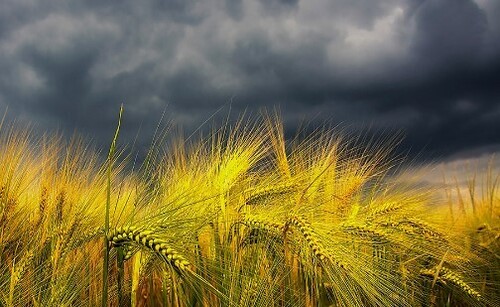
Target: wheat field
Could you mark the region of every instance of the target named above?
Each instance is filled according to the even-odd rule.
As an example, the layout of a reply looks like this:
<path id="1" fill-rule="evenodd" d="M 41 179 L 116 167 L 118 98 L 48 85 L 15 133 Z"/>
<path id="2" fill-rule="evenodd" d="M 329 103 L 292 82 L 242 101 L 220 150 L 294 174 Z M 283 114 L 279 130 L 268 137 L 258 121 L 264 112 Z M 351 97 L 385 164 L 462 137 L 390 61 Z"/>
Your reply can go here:
<path id="1" fill-rule="evenodd" d="M 217 126 L 206 136 L 185 138 L 168 132 L 157 135 L 143 163 L 135 163 L 134 155 L 117 145 L 118 127 L 106 160 L 94 147 L 76 137 L 68 141 L 57 134 L 36 138 L 23 127 L 2 126 L 0 133 L 0 306 L 396 306 L 500 306 L 500 209 L 499 174 L 491 170 L 480 180 L 470 182 L 468 190 L 457 187 L 423 187 L 401 179 L 405 166 L 404 159 L 395 157 L 392 150 L 398 143 L 398 137 L 368 141 L 343 134 L 334 129 L 324 129 L 286 140 L 281 119 L 264 114 L 258 119 L 242 119 L 236 123 Z"/>

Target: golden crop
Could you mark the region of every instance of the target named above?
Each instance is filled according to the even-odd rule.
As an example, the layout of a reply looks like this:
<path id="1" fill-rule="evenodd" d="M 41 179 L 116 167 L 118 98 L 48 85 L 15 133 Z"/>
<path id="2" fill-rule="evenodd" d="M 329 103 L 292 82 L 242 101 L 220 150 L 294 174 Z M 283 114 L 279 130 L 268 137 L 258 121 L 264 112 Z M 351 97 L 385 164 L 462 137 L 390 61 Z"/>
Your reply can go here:
<path id="1" fill-rule="evenodd" d="M 95 151 L 77 138 L 67 142 L 56 136 L 34 139 L 21 130 L 1 128 L 0 136 L 0 306 L 99 306 L 102 301 L 104 284 L 110 306 L 495 306 L 500 306 L 500 207 L 498 174 L 490 172 L 480 194 L 474 181 L 466 192 L 457 188 L 448 199 L 440 198 L 435 188 L 423 188 L 403 182 L 390 170 L 403 165 L 391 158 L 390 148 L 396 144 L 394 140 L 364 145 L 340 138 L 336 131 L 326 130 L 286 142 L 280 121 L 267 116 L 261 121 L 239 121 L 234 127 L 225 126 L 196 141 L 179 138 L 161 143 L 159 138 L 141 167 L 130 170 L 124 151 L 117 150 L 104 164 Z M 103 274 L 103 260 L 109 248 L 108 274 Z M 109 225 L 105 224 L 105 211 L 109 209 Z"/>

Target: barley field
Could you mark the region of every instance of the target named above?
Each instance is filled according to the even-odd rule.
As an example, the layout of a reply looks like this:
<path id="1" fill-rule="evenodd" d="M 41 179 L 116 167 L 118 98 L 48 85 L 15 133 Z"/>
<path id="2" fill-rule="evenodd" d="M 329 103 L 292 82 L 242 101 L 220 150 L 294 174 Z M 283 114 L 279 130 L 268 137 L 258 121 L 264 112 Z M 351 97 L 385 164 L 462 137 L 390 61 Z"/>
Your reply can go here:
<path id="1" fill-rule="evenodd" d="M 168 132 L 157 134 L 144 161 L 137 164 L 134 154 L 119 146 L 119 126 L 109 148 L 99 149 L 76 137 L 68 141 L 57 135 L 34 136 L 24 127 L 3 125 L 0 132 L 0 306 L 500 306 L 500 211 L 499 176 L 493 169 L 469 182 L 467 189 L 449 184 L 444 187 L 424 187 L 401 177 L 406 174 L 404 158 L 394 156 L 393 148 L 397 146 L 398 137 L 370 141 L 327 128 L 286 140 L 281 120 L 265 114 L 260 119 L 243 119 L 235 123 L 215 126 L 209 135 L 185 138 Z"/>

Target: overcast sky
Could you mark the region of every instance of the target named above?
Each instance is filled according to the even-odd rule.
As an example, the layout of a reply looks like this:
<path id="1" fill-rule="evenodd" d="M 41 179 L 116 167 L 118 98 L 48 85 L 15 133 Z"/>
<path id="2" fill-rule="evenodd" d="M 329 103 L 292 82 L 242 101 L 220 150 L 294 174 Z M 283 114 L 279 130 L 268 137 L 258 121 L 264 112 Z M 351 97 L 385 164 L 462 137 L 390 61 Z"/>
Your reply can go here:
<path id="1" fill-rule="evenodd" d="M 500 0 L 184 0 L 112 1 L 0 0 L 0 108 L 9 108 L 8 115 L 35 124 L 37 130 L 56 128 L 71 133 L 74 129 L 100 142 L 109 143 L 121 102 L 125 104 L 124 125 L 126 138 L 139 130 L 152 132 L 164 110 L 170 118 L 192 130 L 222 106 L 227 106 L 220 112 L 227 113 L 229 101 L 234 114 L 247 110 L 256 113 L 259 108 L 279 106 L 288 129 L 293 129 L 303 118 L 316 126 L 324 122 L 339 123 L 355 131 L 362 128 L 402 130 L 407 134 L 402 149 L 438 159 L 463 156 L 473 156 L 500 151 Z"/>

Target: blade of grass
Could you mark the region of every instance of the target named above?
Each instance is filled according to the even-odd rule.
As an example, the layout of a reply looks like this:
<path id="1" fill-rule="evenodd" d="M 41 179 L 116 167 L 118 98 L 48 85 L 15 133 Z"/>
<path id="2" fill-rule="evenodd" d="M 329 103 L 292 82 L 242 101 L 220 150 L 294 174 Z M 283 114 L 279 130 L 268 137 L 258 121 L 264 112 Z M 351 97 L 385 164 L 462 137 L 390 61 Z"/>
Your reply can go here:
<path id="1" fill-rule="evenodd" d="M 123 103 L 120 108 L 118 123 L 112 142 L 110 148 L 108 155 L 107 184 L 106 206 L 105 219 L 105 232 L 104 237 L 105 249 L 105 253 L 103 263 L 103 278 L 102 299 L 101 303 L 102 307 L 106 307 L 108 302 L 108 277 L 109 257 L 109 253 L 110 249 L 109 242 L 107 235 L 109 231 L 109 215 L 111 199 L 111 184 L 112 168 L 114 160 L 113 159 L 115 153 L 116 147 L 116 141 L 118 137 L 120 129 L 121 121 L 123 110 Z"/>

